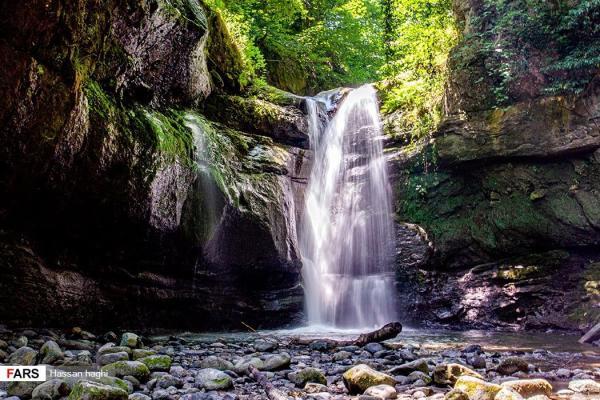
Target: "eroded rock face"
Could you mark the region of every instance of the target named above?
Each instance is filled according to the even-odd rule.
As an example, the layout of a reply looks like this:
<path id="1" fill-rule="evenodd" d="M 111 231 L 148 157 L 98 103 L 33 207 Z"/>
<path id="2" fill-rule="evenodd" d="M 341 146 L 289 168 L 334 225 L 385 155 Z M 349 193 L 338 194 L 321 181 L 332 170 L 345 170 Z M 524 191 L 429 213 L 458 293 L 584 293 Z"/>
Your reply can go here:
<path id="1" fill-rule="evenodd" d="M 466 325 L 580 329 L 590 325 L 595 317 L 582 317 L 598 297 L 595 285 L 597 250 L 600 245 L 600 227 L 596 205 L 600 203 L 600 127 L 595 121 L 600 112 L 600 82 L 595 71 L 586 71 L 580 78 L 589 84 L 580 93 L 560 96 L 546 94 L 552 80 L 542 68 L 556 54 L 543 58 L 533 51 L 524 70 L 514 70 L 513 79 L 506 89 L 507 97 L 499 102 L 494 57 L 473 33 L 490 36 L 496 17 L 486 20 L 482 2 L 456 0 L 453 7 L 465 36 L 450 57 L 444 121 L 433 135 L 415 146 L 406 146 L 391 139 L 387 144 L 392 178 L 394 182 L 399 220 L 417 225 L 424 230 L 420 246 L 403 234 L 398 257 L 400 296 L 405 308 L 420 321 Z M 404 246 L 415 251 L 415 259 L 401 255 Z M 394 130 L 393 114 L 387 122 L 389 132 Z"/>
<path id="2" fill-rule="evenodd" d="M 298 104 L 280 105 L 260 100 L 271 112 L 266 126 L 263 120 L 246 126 L 214 124 L 199 113 L 200 105 L 216 89 L 215 98 L 239 98 L 241 58 L 221 19 L 199 2 L 188 1 L 170 5 L 162 1 L 101 3 L 92 0 L 77 4 L 14 2 L 0 5 L 0 121 L 0 186 L 6 195 L 0 200 L 1 314 L 6 322 L 37 325 L 100 324 L 176 325 L 218 329 L 245 321 L 255 327 L 269 319 L 274 326 L 295 321 L 301 308 L 294 197 L 298 184 L 292 188 L 291 172 L 304 162 L 296 146 L 307 133 Z M 31 299 L 18 310 L 10 306 L 17 297 Z M 206 153 L 216 154 L 219 159 L 205 157 Z"/>

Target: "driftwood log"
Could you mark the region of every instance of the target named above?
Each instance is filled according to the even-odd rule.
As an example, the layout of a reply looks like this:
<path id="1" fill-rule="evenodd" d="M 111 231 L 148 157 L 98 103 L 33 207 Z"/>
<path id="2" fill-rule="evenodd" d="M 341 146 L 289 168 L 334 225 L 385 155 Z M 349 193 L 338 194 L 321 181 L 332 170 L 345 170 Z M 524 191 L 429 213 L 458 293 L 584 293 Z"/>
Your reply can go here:
<path id="1" fill-rule="evenodd" d="M 580 344 L 581 343 L 591 343 L 597 340 L 600 340 L 600 322 L 593 327 L 584 335 L 579 339 Z"/>
<path id="2" fill-rule="evenodd" d="M 289 397 L 279 390 L 267 379 L 266 375 L 262 373 L 254 366 L 250 365 L 248 368 L 250 375 L 263 389 L 266 393 L 267 397 L 271 400 L 289 400 Z"/>
<path id="3" fill-rule="evenodd" d="M 402 326 L 400 322 L 391 322 L 374 331 L 362 334 L 356 340 L 345 340 L 323 339 L 317 339 L 320 341 L 328 343 L 334 346 L 344 346 L 355 345 L 361 347 L 372 342 L 379 342 L 396 337 L 402 330 Z M 309 344 L 317 340 L 312 338 L 303 338 L 299 337 L 292 340 L 292 344 Z"/>

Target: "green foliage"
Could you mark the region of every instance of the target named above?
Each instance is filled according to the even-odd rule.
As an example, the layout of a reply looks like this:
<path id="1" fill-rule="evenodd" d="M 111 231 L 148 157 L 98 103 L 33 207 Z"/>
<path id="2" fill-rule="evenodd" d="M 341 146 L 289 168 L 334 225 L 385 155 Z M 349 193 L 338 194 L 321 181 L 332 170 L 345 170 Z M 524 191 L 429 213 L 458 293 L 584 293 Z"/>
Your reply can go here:
<path id="1" fill-rule="evenodd" d="M 210 6 L 223 14 L 230 30 L 238 40 L 249 64 L 253 65 L 257 76 L 266 78 L 280 88 L 300 93 L 310 93 L 337 86 L 360 84 L 375 80 L 379 77 L 378 72 L 384 61 L 381 21 L 381 8 L 378 0 L 319 0 L 308 2 L 300 0 L 206 0 Z"/>
<path id="2" fill-rule="evenodd" d="M 482 17 L 472 21 L 477 28 L 472 35 L 477 37 L 475 41 L 485 54 L 489 76 L 494 83 L 494 92 L 497 104 L 501 105 L 511 102 L 511 85 L 524 76 L 533 75 L 541 82 L 542 94 L 579 94 L 584 90 L 600 66 L 600 0 L 553 1 L 539 0 L 484 0 Z"/>
<path id="3" fill-rule="evenodd" d="M 397 112 L 402 135 L 410 135 L 414 139 L 422 137 L 433 131 L 441 119 L 442 112 L 441 107 L 446 75 L 446 63 L 449 51 L 456 44 L 458 36 L 451 9 L 451 0 L 388 0 L 385 27 L 392 31 L 386 33 L 386 52 L 388 60 L 380 71 L 384 79 L 379 85 L 382 95 L 382 112 L 387 113 Z"/>

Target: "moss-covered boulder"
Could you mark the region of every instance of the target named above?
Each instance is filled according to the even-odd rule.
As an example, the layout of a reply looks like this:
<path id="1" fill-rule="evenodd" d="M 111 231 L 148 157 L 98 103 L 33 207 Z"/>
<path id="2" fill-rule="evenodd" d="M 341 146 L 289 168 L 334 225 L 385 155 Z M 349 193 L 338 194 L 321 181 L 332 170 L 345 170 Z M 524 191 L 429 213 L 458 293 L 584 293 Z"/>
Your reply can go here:
<path id="1" fill-rule="evenodd" d="M 47 364 L 51 365 L 64 359 L 64 354 L 58 344 L 51 340 L 44 343 L 40 349 L 40 353 L 39 355 L 41 364 Z"/>
<path id="2" fill-rule="evenodd" d="M 494 400 L 495 396 L 502 388 L 500 385 L 494 384 L 472 376 L 464 375 L 458 378 L 454 386 L 454 388 L 462 391 L 468 395 L 470 400 Z"/>
<path id="3" fill-rule="evenodd" d="M 386 374 L 377 371 L 364 364 L 360 364 L 346 371 L 342 376 L 344 384 L 350 393 L 355 394 L 360 394 L 370 387 L 380 385 L 388 385 L 393 386 L 396 384 L 396 380 L 392 377 Z"/>
<path id="4" fill-rule="evenodd" d="M 298 387 L 304 387 L 308 383 L 314 383 L 323 385 L 327 385 L 327 380 L 322 370 L 317 368 L 310 367 L 307 367 L 288 373 L 287 378 Z"/>
<path id="5" fill-rule="evenodd" d="M 35 365 L 38 353 L 34 349 L 24 346 L 19 348 L 9 355 L 7 361 L 9 365 Z"/>
<path id="6" fill-rule="evenodd" d="M 172 360 L 170 356 L 166 355 L 151 355 L 140 359 L 137 361 L 144 363 L 148 368 L 151 372 L 160 371 L 167 371 L 171 368 Z"/>
<path id="7" fill-rule="evenodd" d="M 221 371 L 214 369 L 209 368 L 207 369 L 200 369 L 196 375 L 195 385 L 199 387 L 208 390 L 222 390 L 230 388 L 233 384 L 232 378 L 228 375 Z"/>
<path id="8" fill-rule="evenodd" d="M 121 389 L 125 391 L 130 395 L 133 391 L 133 387 L 132 383 L 126 380 L 111 376 L 99 377 L 101 378 L 94 379 L 94 381 L 99 383 Z"/>
<path id="9" fill-rule="evenodd" d="M 112 386 L 90 381 L 79 381 L 74 386 L 68 398 L 70 400 L 127 400 L 129 394 L 125 390 Z"/>
<path id="10" fill-rule="evenodd" d="M 125 376 L 133 376 L 141 382 L 147 381 L 150 375 L 150 371 L 147 366 L 143 363 L 139 361 L 119 361 L 103 366 L 100 370 L 107 372 L 111 376 L 115 376 L 121 378 Z"/>
<path id="11" fill-rule="evenodd" d="M 140 342 L 140 340 L 137 334 L 130 332 L 124 332 L 121 338 L 120 345 L 122 347 L 124 347 L 135 348 L 139 346 Z"/>

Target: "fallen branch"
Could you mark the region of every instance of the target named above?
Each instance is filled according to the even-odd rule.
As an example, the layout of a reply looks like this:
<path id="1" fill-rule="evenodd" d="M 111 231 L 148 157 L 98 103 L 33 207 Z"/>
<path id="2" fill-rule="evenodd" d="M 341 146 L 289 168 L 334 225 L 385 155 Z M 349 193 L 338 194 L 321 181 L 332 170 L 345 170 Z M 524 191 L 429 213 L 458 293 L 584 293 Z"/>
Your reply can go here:
<path id="1" fill-rule="evenodd" d="M 362 334 L 357 339 L 351 340 L 318 339 L 312 338 L 304 338 L 298 337 L 293 339 L 291 343 L 296 344 L 307 345 L 315 341 L 325 342 L 333 346 L 348 346 L 353 345 L 361 347 L 372 342 L 379 342 L 396 337 L 402 330 L 402 326 L 400 322 L 393 322 L 385 325 L 381 328 L 374 331 Z"/>
<path id="2" fill-rule="evenodd" d="M 289 400 L 288 396 L 281 391 L 276 388 L 267 378 L 265 374 L 261 373 L 254 365 L 249 365 L 248 370 L 250 375 L 263 389 L 266 393 L 268 398 L 271 400 Z"/>

